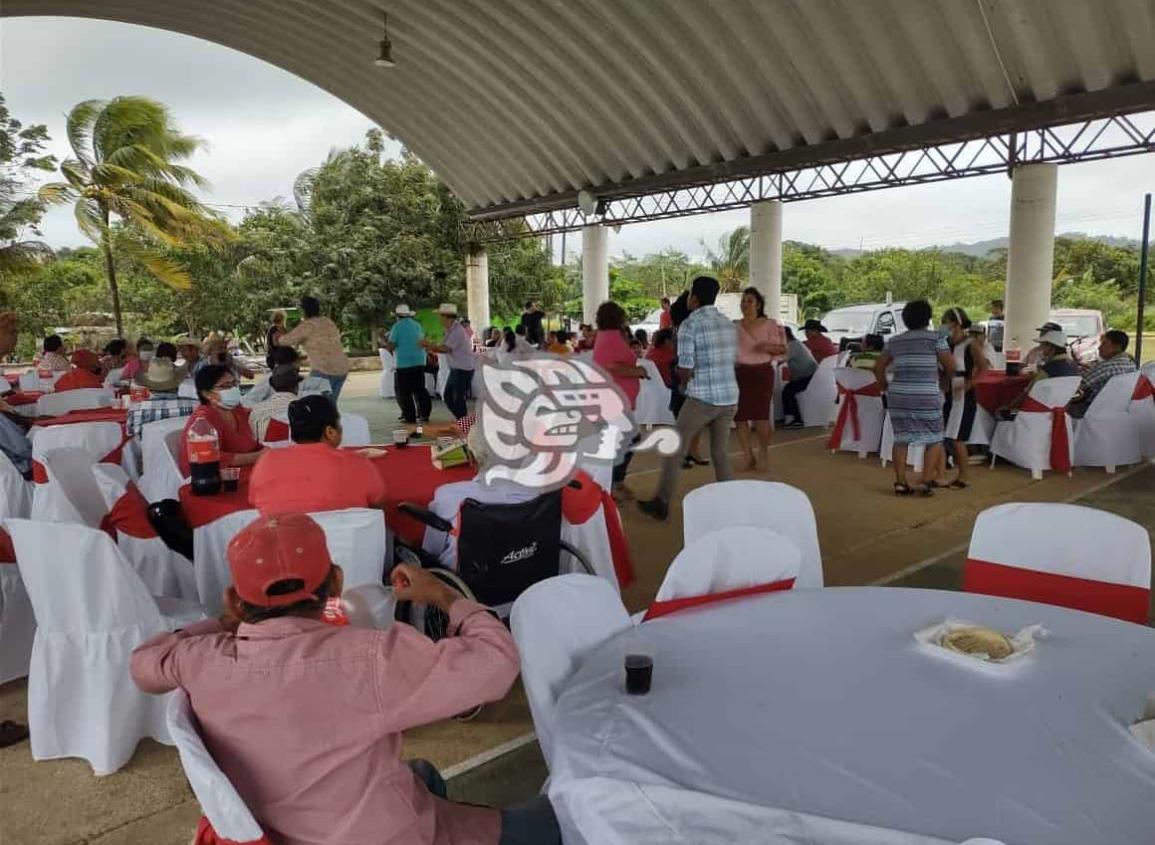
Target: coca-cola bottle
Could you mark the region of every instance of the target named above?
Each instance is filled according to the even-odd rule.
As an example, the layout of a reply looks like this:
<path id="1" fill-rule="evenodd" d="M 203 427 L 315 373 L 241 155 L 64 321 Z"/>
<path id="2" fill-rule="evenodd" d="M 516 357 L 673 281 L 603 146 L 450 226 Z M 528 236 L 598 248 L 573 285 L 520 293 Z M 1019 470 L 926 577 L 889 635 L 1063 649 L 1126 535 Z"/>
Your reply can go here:
<path id="1" fill-rule="evenodd" d="M 213 495 L 220 492 L 221 486 L 219 435 L 214 426 L 204 417 L 200 417 L 191 424 L 187 433 L 187 452 L 191 477 L 191 492 L 195 495 Z"/>

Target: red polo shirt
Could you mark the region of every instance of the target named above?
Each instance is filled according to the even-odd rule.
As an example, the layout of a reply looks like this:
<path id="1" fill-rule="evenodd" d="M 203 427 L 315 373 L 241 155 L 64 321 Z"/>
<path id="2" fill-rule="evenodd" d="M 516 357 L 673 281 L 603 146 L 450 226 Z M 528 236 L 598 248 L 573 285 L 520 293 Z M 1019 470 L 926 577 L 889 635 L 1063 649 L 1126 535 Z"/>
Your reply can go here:
<path id="1" fill-rule="evenodd" d="M 55 382 L 55 391 L 61 391 L 74 389 L 95 388 L 103 388 L 104 377 L 86 370 L 73 367 Z"/>
<path id="2" fill-rule="evenodd" d="M 249 485 L 249 503 L 263 515 L 292 512 L 305 513 L 380 506 L 385 499 L 385 485 L 382 477 L 370 460 L 353 450 L 336 449 L 325 443 L 306 443 L 267 451 L 256 463 Z"/>
<path id="3" fill-rule="evenodd" d="M 839 350 L 838 345 L 831 341 L 825 334 L 819 334 L 813 337 L 808 337 L 803 341 L 804 345 L 808 348 L 817 362 L 821 362 L 824 358 L 837 354 Z"/>

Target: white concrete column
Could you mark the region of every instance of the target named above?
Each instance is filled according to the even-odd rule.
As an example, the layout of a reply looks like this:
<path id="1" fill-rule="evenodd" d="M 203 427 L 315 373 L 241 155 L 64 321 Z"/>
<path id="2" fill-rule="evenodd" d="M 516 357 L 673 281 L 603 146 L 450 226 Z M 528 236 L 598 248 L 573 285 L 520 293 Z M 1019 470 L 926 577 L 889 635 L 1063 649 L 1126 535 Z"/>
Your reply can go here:
<path id="1" fill-rule="evenodd" d="M 595 224 L 584 227 L 582 231 L 583 317 L 583 323 L 593 324 L 598 307 L 609 298 L 608 251 L 608 232 L 604 226 Z"/>
<path id="2" fill-rule="evenodd" d="M 483 337 L 490 324 L 488 256 L 483 247 L 477 253 L 466 253 L 466 285 L 468 318 L 472 325 L 477 337 Z"/>
<path id="3" fill-rule="evenodd" d="M 1004 350 L 1017 348 L 1024 353 L 1033 347 L 1037 328 L 1049 319 L 1052 290 L 1058 164 L 1036 163 L 1020 166 L 1013 172 L 1007 275 L 1004 300 L 1006 316 Z"/>
<path id="4" fill-rule="evenodd" d="M 765 296 L 767 316 L 778 320 L 780 312 L 782 266 L 782 203 L 777 200 L 771 200 L 750 205 L 749 283 Z"/>

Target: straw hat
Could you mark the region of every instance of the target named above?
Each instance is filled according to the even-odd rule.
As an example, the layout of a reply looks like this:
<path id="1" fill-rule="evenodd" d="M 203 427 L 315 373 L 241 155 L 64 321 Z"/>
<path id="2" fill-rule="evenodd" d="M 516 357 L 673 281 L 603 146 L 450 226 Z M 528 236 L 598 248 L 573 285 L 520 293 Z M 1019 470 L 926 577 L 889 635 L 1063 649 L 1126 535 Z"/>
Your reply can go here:
<path id="1" fill-rule="evenodd" d="M 414 312 L 412 312 L 407 304 L 400 304 L 396 306 L 395 313 L 397 317 L 409 317 L 413 316 Z"/>
<path id="2" fill-rule="evenodd" d="M 160 391 L 171 391 L 177 389 L 187 376 L 187 369 L 183 366 L 177 368 L 169 358 L 161 358 L 150 361 L 148 368 L 137 372 L 133 379 L 136 383 L 151 390 Z"/>
<path id="3" fill-rule="evenodd" d="M 458 314 L 458 310 L 456 305 L 452 303 L 442 303 L 438 309 L 438 314 L 445 316 L 449 316 L 456 317 Z"/>

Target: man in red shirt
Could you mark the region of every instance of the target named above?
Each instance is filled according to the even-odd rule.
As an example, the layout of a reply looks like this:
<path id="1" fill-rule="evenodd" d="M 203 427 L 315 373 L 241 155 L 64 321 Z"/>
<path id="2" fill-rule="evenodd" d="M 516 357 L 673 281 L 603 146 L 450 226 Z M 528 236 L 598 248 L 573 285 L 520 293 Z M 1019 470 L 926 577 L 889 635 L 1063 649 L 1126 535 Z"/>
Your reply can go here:
<path id="1" fill-rule="evenodd" d="M 88 349 L 76 349 L 69 358 L 72 368 L 58 379 L 55 384 L 55 391 L 88 388 L 103 388 L 104 379 L 101 361 L 97 353 Z"/>
<path id="2" fill-rule="evenodd" d="M 306 514 L 286 514 L 255 520 L 232 540 L 227 553 L 233 584 L 226 592 L 224 616 L 154 637 L 133 652 L 130 675 L 140 689 L 159 695 L 181 687 L 188 693 L 204 744 L 270 839 L 280 845 L 317 845 L 321 843 L 371 843 L 381 845 L 561 845 L 557 822 L 547 798 L 542 795 L 519 807 L 503 811 L 445 801 L 444 782 L 431 764 L 420 760 L 409 766 L 401 760 L 402 732 L 504 697 L 518 675 L 519 659 L 510 632 L 485 607 L 465 599 L 420 568 L 396 566 L 391 575 L 395 598 L 437 607 L 447 614 L 452 635 L 435 642 L 407 624 L 396 623 L 382 630 L 323 622 L 325 604 L 341 595 L 342 571 L 332 563 L 322 528 Z"/>
<path id="3" fill-rule="evenodd" d="M 838 346 L 825 336 L 827 330 L 818 319 L 810 319 L 805 322 L 803 329 L 806 339 L 802 342 L 812 354 L 816 362 L 820 362 L 824 359 L 838 353 Z"/>
<path id="4" fill-rule="evenodd" d="M 384 508 L 385 492 L 384 480 L 371 461 L 358 451 L 341 449 L 342 433 L 339 412 L 327 396 L 311 395 L 294 401 L 288 407 L 290 434 L 294 444 L 286 448 L 268 449 L 256 464 L 250 480 L 249 503 L 263 515 L 291 512 L 303 513 L 358 508 Z"/>

